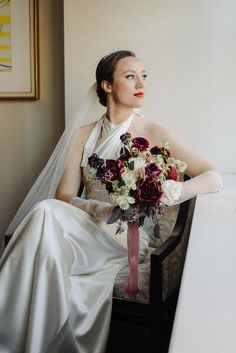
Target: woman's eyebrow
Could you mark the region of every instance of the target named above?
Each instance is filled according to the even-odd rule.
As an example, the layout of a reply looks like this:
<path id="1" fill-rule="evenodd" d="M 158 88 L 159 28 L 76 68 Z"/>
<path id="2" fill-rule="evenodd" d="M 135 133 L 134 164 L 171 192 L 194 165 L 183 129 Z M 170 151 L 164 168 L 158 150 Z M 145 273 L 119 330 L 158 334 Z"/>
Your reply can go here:
<path id="1" fill-rule="evenodd" d="M 124 74 L 128 73 L 129 72 L 136 73 L 137 71 L 130 69 L 132 70 L 128 70 L 123 73 Z M 145 69 L 141 71 L 142 73 L 147 71 Z"/>

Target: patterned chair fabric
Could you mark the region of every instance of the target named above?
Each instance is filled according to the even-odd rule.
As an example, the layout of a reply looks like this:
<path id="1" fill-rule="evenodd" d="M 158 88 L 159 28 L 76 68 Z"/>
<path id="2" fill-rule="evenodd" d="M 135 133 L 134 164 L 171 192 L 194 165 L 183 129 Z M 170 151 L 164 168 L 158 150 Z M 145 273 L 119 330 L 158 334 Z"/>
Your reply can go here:
<path id="1" fill-rule="evenodd" d="M 179 243 L 175 249 L 166 257 L 162 264 L 162 299 L 164 303 L 173 292 L 180 282 L 183 270 L 186 252 L 187 250 L 189 236 L 191 228 L 192 220 L 195 204 L 196 199 L 192 199 L 190 203 L 189 209 L 188 216 L 185 227 L 184 232 Z"/>

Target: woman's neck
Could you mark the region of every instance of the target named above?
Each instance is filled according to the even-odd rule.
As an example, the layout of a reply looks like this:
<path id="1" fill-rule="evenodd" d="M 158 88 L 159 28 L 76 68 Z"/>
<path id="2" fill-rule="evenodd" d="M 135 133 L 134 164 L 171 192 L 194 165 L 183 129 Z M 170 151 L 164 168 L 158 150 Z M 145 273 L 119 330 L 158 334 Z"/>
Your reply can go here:
<path id="1" fill-rule="evenodd" d="M 132 108 L 124 108 L 126 109 L 114 108 L 108 107 L 107 110 L 106 115 L 109 120 L 112 124 L 117 125 L 122 122 L 129 118 L 134 112 L 134 109 Z"/>

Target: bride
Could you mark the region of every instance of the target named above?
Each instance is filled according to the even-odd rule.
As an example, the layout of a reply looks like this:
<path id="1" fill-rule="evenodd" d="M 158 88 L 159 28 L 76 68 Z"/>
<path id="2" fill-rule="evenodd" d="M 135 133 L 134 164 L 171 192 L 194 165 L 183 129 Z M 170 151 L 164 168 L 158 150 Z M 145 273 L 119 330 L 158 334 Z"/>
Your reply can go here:
<path id="1" fill-rule="evenodd" d="M 186 172 L 192 179 L 181 183 L 181 193 L 177 203 L 200 194 L 219 191 L 222 186 L 221 176 L 214 166 L 191 150 L 166 128 L 149 120 L 136 111 L 142 106 L 146 90 L 146 71 L 141 61 L 131 51 L 119 50 L 101 59 L 96 69 L 96 90 L 100 103 L 107 108 L 106 113 L 96 122 L 82 127 L 81 115 L 86 116 L 85 111 L 76 117 L 64 134 L 47 165 L 13 220 L 8 230 L 15 233 L 0 259 L 0 353 L 100 353 L 105 352 L 110 320 L 113 286 L 117 272 L 127 263 L 126 231 L 116 237 L 114 226 L 105 224 L 111 214 L 113 206 L 104 187 L 97 181 L 88 181 L 85 177 L 88 171 L 87 160 L 94 151 L 102 158 L 116 158 L 120 150 L 120 135 L 128 131 L 133 136 L 142 136 L 149 140 L 151 145 L 157 145 L 164 141 L 169 141 L 172 155 L 188 163 Z M 148 249 L 148 237 L 142 230 L 140 240 L 140 262 Z M 82 180 L 84 188 L 82 197 L 77 197 Z"/>

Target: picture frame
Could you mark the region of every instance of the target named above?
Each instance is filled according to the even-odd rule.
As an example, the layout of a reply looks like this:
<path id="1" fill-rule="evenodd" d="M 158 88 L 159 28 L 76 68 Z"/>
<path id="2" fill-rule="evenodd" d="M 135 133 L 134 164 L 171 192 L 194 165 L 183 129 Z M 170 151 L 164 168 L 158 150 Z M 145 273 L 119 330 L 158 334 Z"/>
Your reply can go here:
<path id="1" fill-rule="evenodd" d="M 35 100 L 39 99 L 39 51 L 38 46 L 39 42 L 38 17 L 38 0 L 0 0 L 0 100 L 15 99 L 28 99 Z"/>

